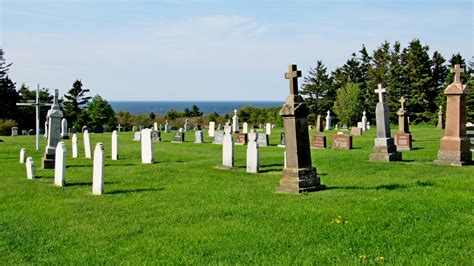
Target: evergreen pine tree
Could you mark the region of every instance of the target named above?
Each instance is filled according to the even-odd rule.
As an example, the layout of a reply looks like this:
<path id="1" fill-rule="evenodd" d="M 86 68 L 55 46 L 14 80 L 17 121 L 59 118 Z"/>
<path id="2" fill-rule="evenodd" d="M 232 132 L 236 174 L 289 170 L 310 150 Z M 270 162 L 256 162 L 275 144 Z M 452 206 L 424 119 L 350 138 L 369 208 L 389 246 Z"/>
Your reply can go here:
<path id="1" fill-rule="evenodd" d="M 68 91 L 66 95 L 65 94 L 66 101 L 63 102 L 64 110 L 64 115 L 68 122 L 73 125 L 77 128 L 81 128 L 84 121 L 78 122 L 77 121 L 81 112 L 82 108 L 88 103 L 91 98 L 92 97 L 84 95 L 89 92 L 89 89 L 84 89 L 81 80 L 76 80 L 73 84 L 72 88 Z"/>
<path id="2" fill-rule="evenodd" d="M 8 73 L 10 67 L 13 63 L 6 63 L 4 58 L 4 54 L 3 49 L 0 48 L 0 120 L 8 118 L 14 120 L 18 119 L 18 108 L 15 104 L 20 100 L 19 95 L 15 88 L 15 83 L 9 78 Z"/>
<path id="3" fill-rule="evenodd" d="M 332 107 L 335 99 L 335 89 L 328 74 L 327 73 L 327 69 L 321 61 L 317 61 L 316 68 L 310 68 L 308 76 L 304 77 L 301 94 L 305 96 L 305 100 L 309 108 L 311 113 L 313 114 L 312 118 L 314 119 L 317 115 L 322 115 L 328 110 Z"/>

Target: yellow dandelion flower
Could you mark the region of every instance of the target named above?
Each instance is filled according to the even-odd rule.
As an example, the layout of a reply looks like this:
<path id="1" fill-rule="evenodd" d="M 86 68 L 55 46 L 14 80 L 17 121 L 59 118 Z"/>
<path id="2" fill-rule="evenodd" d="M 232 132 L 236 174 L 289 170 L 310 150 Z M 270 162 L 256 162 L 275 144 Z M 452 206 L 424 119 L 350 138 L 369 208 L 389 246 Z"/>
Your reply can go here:
<path id="1" fill-rule="evenodd" d="M 360 255 L 359 258 L 360 261 L 365 261 L 367 257 L 365 256 L 367 255 Z"/>
<path id="2" fill-rule="evenodd" d="M 340 224 L 342 222 L 338 219 L 336 219 L 336 224 Z"/>
<path id="3" fill-rule="evenodd" d="M 346 220 L 345 219 L 344 223 L 347 224 L 350 222 Z"/>

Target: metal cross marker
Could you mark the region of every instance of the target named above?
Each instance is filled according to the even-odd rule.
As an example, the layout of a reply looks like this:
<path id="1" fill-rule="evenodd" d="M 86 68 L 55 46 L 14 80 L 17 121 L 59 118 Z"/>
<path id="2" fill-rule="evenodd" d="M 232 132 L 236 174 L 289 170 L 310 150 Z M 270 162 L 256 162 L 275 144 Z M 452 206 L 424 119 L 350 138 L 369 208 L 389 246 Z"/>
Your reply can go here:
<path id="1" fill-rule="evenodd" d="M 406 100 L 405 100 L 403 96 L 402 96 L 399 101 L 401 104 L 401 109 L 405 109 L 404 104 Z"/>
<path id="2" fill-rule="evenodd" d="M 39 92 L 39 85 L 38 83 L 36 90 L 36 98 L 35 102 L 31 103 L 18 103 L 15 105 L 20 106 L 35 106 L 36 108 L 36 149 L 38 152 L 39 148 L 39 131 L 40 119 L 39 115 L 40 107 L 45 106 L 52 106 L 52 104 L 48 103 L 41 103 L 39 97 L 40 93 Z"/>
<path id="3" fill-rule="evenodd" d="M 454 69 L 451 69 L 453 70 L 451 71 L 455 73 L 454 82 L 461 82 L 461 73 L 465 72 L 464 71 L 464 68 L 461 68 L 459 64 L 455 64 Z"/>
<path id="4" fill-rule="evenodd" d="M 297 70 L 297 65 L 291 64 L 293 65 L 289 65 L 288 70 L 289 71 L 285 73 L 285 79 L 289 79 L 290 81 L 290 95 L 298 95 L 298 84 L 297 79 L 302 76 L 301 71 Z"/>
<path id="5" fill-rule="evenodd" d="M 375 90 L 376 94 L 377 92 L 379 96 L 379 102 L 384 102 L 384 100 L 383 93 L 386 92 L 386 89 L 382 87 L 382 84 L 378 84 L 378 89 Z"/>

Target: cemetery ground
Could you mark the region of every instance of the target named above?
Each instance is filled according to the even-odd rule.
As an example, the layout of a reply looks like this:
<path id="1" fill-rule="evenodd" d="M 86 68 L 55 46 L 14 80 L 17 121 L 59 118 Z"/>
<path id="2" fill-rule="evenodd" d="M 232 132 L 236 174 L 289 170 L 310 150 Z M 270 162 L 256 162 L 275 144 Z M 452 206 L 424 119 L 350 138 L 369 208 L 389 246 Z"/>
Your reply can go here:
<path id="1" fill-rule="evenodd" d="M 91 148 L 98 142 L 104 142 L 106 158 L 104 195 L 92 196 L 92 160 L 84 159 L 82 134 L 78 134 L 79 159 L 71 159 L 71 140 L 65 140 L 67 149 L 67 187 L 53 186 L 54 169 L 40 170 L 42 151 L 34 152 L 34 136 L 2 137 L 5 142 L 0 143 L 0 226 L 0 264 L 72 263 L 77 264 L 162 262 L 166 263 L 285 264 L 296 263 L 347 264 L 362 263 L 467 265 L 474 262 L 474 210 L 473 206 L 474 166 L 456 167 L 434 165 L 443 131 L 430 126 L 412 126 L 414 151 L 403 151 L 403 162 L 383 163 L 368 162 L 368 157 L 373 147 L 375 129 L 353 139 L 354 150 L 312 150 L 312 161 L 328 190 L 297 195 L 276 194 L 275 190 L 282 175 L 284 149 L 277 146 L 281 129 L 274 130 L 270 138 L 272 146 L 260 148 L 261 174 L 245 173 L 245 146 L 235 146 L 235 169 L 225 170 L 215 168 L 221 161 L 222 145 L 213 145 L 207 136 L 204 144 L 194 144 L 194 132 L 187 133 L 187 143 L 171 143 L 172 133 L 162 133 L 164 142 L 154 143 L 155 164 L 142 166 L 140 158 L 140 142 L 134 142 L 132 132 L 119 133 L 119 161 L 110 160 L 110 133 L 91 134 Z M 27 156 L 32 156 L 37 167 L 37 180 L 26 180 L 25 165 L 18 162 L 21 147 L 27 148 Z M 335 131 L 321 134 L 331 136 Z"/>

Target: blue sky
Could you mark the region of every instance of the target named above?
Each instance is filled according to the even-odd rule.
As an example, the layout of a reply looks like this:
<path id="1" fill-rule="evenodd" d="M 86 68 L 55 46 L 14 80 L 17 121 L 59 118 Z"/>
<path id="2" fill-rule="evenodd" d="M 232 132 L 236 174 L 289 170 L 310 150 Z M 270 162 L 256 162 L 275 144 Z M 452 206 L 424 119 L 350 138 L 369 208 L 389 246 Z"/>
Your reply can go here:
<path id="1" fill-rule="evenodd" d="M 438 50 L 447 58 L 459 51 L 466 59 L 474 56 L 473 1 L 387 1 L 383 0 L 365 1 L 257 1 L 213 1 L 209 0 L 177 1 L 64 0 L 28 0 L 0 0 L 0 45 L 4 50 L 7 61 L 14 63 L 10 71 L 11 78 L 19 84 L 23 82 L 32 87 L 37 83 L 52 89 L 59 89 L 61 94 L 67 91 L 75 79 L 81 79 L 92 95 L 99 94 L 109 100 L 270 100 L 283 101 L 289 93 L 288 82 L 283 78 L 288 64 L 295 63 L 303 72 L 303 76 L 319 59 L 331 70 L 345 62 L 353 52 L 360 50 L 364 43 L 370 52 L 386 40 L 390 42 L 400 41 L 404 47 L 411 39 L 418 38 L 430 47 L 430 53 Z"/>

